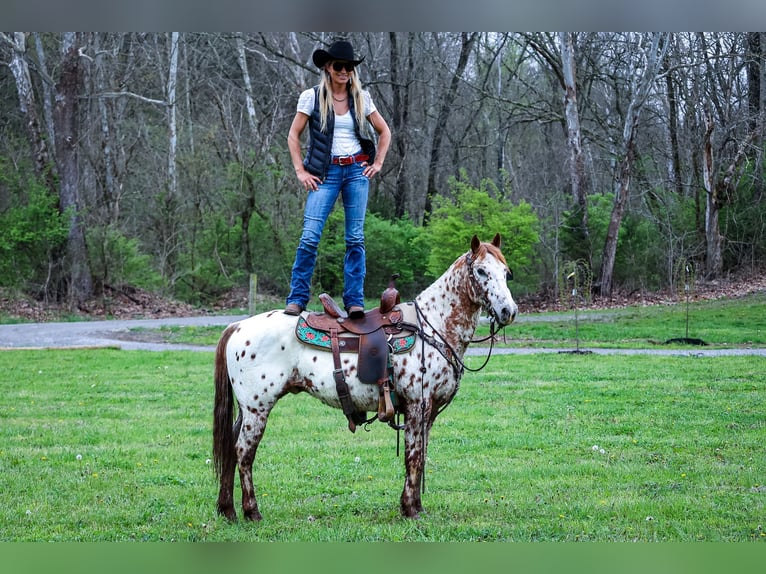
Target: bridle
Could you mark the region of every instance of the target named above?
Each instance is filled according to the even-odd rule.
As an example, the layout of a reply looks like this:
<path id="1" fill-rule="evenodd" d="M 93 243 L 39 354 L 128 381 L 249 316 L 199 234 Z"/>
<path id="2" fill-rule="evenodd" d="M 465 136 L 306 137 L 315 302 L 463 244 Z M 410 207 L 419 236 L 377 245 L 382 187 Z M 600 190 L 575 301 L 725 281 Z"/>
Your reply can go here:
<path id="1" fill-rule="evenodd" d="M 490 335 L 479 339 L 472 339 L 468 344 L 490 341 L 489 351 L 482 365 L 477 368 L 471 368 L 461 359 L 444 336 L 430 323 L 416 301 L 414 301 L 418 323 L 415 330 L 422 341 L 426 342 L 436 349 L 451 365 L 458 383 L 464 371 L 478 372 L 485 368 L 491 357 L 494 347 L 495 335 L 499 332 L 489 299 L 482 291 L 473 271 L 474 258 L 470 252 L 465 256 L 470 284 L 475 296 L 480 293 L 479 302 L 490 317 Z M 423 328 L 423 323 L 429 327 L 433 335 L 427 334 Z M 421 353 L 421 360 L 425 361 L 425 354 Z"/>

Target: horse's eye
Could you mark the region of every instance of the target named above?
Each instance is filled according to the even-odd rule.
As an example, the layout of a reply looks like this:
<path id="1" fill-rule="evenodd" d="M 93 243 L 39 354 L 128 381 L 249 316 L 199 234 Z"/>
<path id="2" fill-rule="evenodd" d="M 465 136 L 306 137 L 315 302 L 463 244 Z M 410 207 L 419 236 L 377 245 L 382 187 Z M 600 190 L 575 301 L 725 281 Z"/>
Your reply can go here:
<path id="1" fill-rule="evenodd" d="M 513 279 L 513 273 L 509 268 L 506 272 L 506 281 L 512 281 Z"/>
<path id="2" fill-rule="evenodd" d="M 477 275 L 482 278 L 486 278 L 487 277 L 487 273 L 483 268 L 479 267 L 477 267 L 476 270 Z"/>

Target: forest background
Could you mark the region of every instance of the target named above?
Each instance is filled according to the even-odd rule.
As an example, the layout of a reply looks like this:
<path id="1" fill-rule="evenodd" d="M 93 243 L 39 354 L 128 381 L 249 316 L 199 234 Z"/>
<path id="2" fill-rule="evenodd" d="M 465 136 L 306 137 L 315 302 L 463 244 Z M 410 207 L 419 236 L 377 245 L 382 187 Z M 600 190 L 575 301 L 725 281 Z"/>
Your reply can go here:
<path id="1" fill-rule="evenodd" d="M 393 131 L 393 141 L 382 172 L 372 180 L 366 233 L 368 264 L 367 297 L 376 296 L 396 272 L 403 297 L 412 297 L 465 251 L 474 232 L 486 240 L 499 231 L 514 275 L 513 294 L 555 297 L 567 291 L 573 265 L 586 270 L 589 294 L 608 299 L 618 292 L 675 289 L 690 277 L 711 279 L 761 270 L 766 249 L 763 167 L 763 121 L 766 108 L 766 33 L 570 33 L 405 32 L 345 34 L 366 61 L 358 68 L 362 82 Z M 284 297 L 302 222 L 303 193 L 293 172 L 285 140 L 300 92 L 319 81 L 310 54 L 340 37 L 333 33 L 52 33 L 1 32 L 0 43 L 0 293 L 77 307 L 113 292 L 141 288 L 204 306 L 257 275 L 259 291 Z M 336 210 L 325 231 L 315 274 L 315 293 L 342 291 L 342 210 Z"/>

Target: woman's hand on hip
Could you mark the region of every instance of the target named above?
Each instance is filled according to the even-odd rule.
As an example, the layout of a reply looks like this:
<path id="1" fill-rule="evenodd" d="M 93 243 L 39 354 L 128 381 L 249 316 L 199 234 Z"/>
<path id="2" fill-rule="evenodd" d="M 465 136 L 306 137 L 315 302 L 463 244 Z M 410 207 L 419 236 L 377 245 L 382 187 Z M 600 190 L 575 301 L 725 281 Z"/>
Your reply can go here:
<path id="1" fill-rule="evenodd" d="M 322 182 L 320 178 L 312 174 L 303 168 L 301 171 L 295 172 L 302 186 L 305 191 L 316 191 L 318 187 Z"/>
<path id="2" fill-rule="evenodd" d="M 373 176 L 381 171 L 382 167 L 383 166 L 377 163 L 363 165 L 364 169 L 363 170 L 363 175 L 367 177 L 368 179 L 373 177 Z"/>

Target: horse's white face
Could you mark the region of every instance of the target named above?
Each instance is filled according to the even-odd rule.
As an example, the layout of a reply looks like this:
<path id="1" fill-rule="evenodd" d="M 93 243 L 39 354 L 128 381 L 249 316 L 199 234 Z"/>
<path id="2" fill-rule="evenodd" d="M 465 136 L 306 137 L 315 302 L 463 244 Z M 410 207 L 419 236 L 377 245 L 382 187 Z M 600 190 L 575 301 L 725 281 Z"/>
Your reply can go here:
<path id="1" fill-rule="evenodd" d="M 499 248 L 501 242 L 498 234 L 491 244 L 480 244 L 475 236 L 472 245 L 473 260 L 469 267 L 477 300 L 494 319 L 500 327 L 510 324 L 515 319 L 518 309 L 507 284 L 511 277 L 511 273 Z"/>

